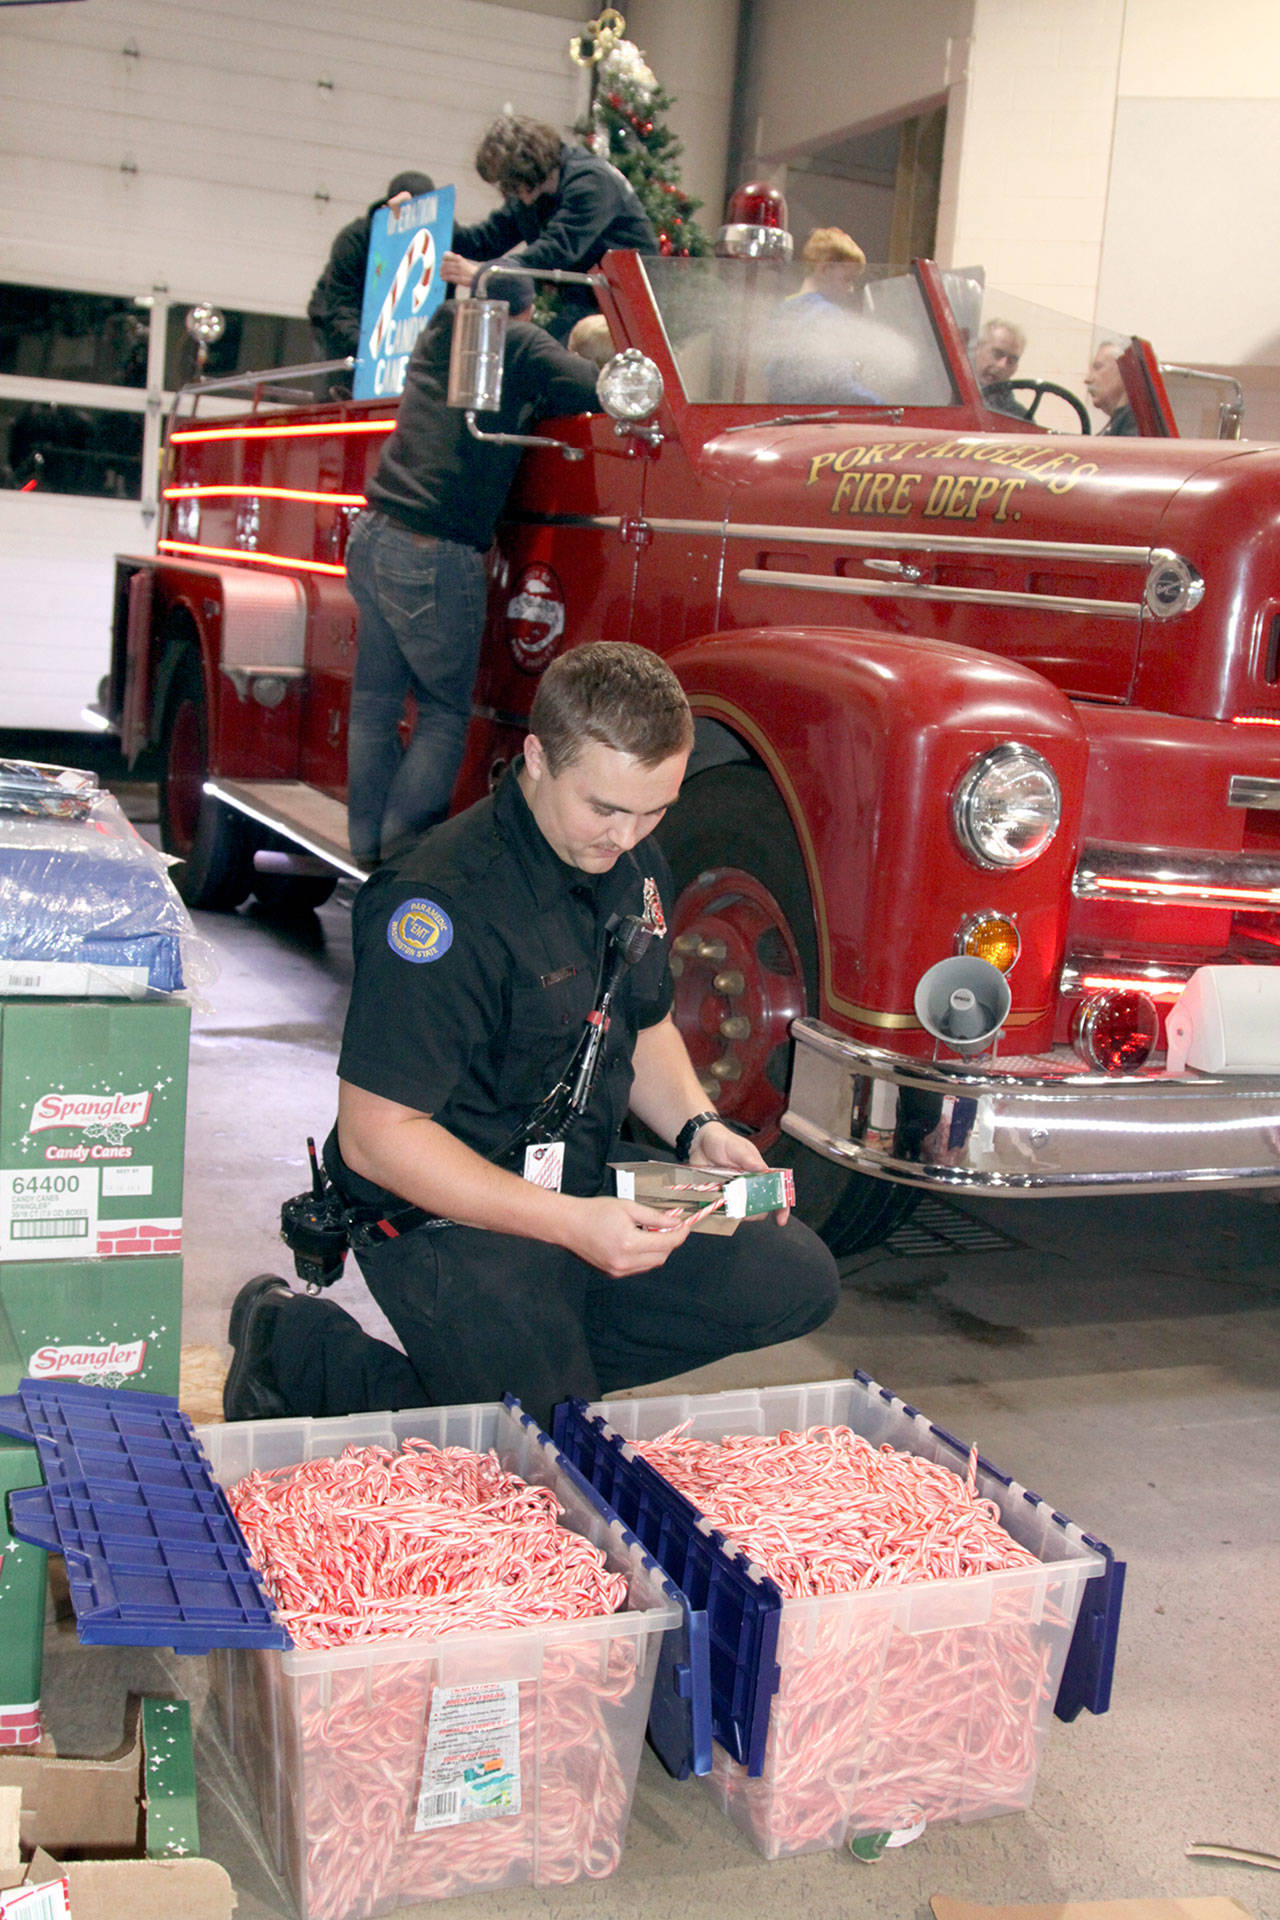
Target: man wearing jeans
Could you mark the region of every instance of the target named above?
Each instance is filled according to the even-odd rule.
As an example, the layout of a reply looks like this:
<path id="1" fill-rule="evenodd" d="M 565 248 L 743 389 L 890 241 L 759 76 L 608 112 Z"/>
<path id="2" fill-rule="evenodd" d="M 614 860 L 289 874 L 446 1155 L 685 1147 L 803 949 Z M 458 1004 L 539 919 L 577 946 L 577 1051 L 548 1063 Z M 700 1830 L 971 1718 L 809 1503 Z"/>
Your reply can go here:
<path id="1" fill-rule="evenodd" d="M 346 553 L 347 579 L 359 613 L 358 646 L 348 737 L 348 811 L 350 851 L 355 859 L 374 866 L 446 814 L 463 752 L 485 613 L 484 557 L 521 457 L 521 449 L 478 442 L 468 431 L 463 410 L 446 404 L 455 304 L 445 303 L 418 340 L 409 361 L 397 423 L 368 487 L 369 506 L 353 525 Z M 514 315 L 508 329 L 501 407 L 481 418 L 486 432 L 519 433 L 531 419 L 594 409 L 597 367 L 565 349 L 529 320 L 534 284 L 525 276 L 494 274 L 485 285 L 486 297 L 505 300 Z M 401 754 L 398 731 L 406 694 L 413 690 L 418 714 L 408 749 Z"/>

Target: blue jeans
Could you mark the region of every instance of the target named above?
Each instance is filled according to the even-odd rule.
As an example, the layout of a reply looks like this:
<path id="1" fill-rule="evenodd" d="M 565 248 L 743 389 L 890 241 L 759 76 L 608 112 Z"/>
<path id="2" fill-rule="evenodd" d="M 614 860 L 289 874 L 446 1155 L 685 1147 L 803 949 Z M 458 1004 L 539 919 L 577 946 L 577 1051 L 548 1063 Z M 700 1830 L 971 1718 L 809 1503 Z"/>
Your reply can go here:
<path id="1" fill-rule="evenodd" d="M 463 755 L 485 616 L 484 556 L 469 546 L 413 534 L 376 511 L 365 511 L 356 519 L 346 548 L 347 582 L 359 611 L 358 646 L 348 731 L 348 821 L 351 854 L 363 862 L 387 857 L 446 813 Z M 418 713 L 409 746 L 402 754 L 397 731 L 409 689 L 413 689 Z"/>

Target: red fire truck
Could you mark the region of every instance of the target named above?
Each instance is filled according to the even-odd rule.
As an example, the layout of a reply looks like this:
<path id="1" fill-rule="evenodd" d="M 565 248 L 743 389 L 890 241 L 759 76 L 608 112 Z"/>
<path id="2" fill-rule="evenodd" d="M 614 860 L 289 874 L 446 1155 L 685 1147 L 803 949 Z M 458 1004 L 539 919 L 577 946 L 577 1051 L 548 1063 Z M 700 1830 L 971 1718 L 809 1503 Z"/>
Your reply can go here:
<path id="1" fill-rule="evenodd" d="M 919 1190 L 1058 1195 L 1280 1182 L 1280 448 L 1179 435 L 1165 378 L 1146 343 L 1128 338 L 1120 362 L 1138 435 L 1098 434 L 1074 393 L 1093 343 L 1034 326 L 1028 355 L 1054 376 L 1016 393 L 1036 418 L 995 411 L 969 356 L 983 316 L 1011 311 L 969 274 L 869 268 L 840 349 L 867 399 L 850 403 L 795 392 L 793 269 L 766 258 L 674 259 L 610 254 L 594 277 L 618 356 L 601 377 L 603 412 L 544 424 L 526 454 L 489 562 L 489 622 L 457 808 L 483 796 L 517 752 L 538 676 L 558 651 L 590 638 L 632 639 L 666 655 L 690 695 L 698 740 L 682 798 L 660 831 L 680 890 L 672 932 L 678 1020 L 717 1108 L 795 1168 L 803 1211 L 845 1250 L 884 1232 Z M 208 386 L 170 423 L 157 551 L 119 559 L 110 712 L 129 755 L 159 745 L 163 835 L 189 903 L 225 907 L 248 894 L 317 900 L 351 864 L 345 841 L 346 722 L 356 623 L 343 578 L 343 542 L 394 414 L 392 405 L 308 401 L 279 373 L 256 382 L 248 409 Z"/>

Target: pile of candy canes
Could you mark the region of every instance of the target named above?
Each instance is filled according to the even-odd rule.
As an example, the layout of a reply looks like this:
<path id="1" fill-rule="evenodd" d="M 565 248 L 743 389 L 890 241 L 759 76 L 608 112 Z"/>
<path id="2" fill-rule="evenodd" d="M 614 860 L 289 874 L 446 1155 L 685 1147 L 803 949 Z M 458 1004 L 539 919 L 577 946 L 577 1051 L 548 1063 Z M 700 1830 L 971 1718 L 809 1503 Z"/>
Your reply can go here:
<path id="1" fill-rule="evenodd" d="M 284 1827 L 298 1833 L 302 1856 L 298 1903 L 311 1920 L 338 1920 L 417 1900 L 503 1884 L 549 1884 L 612 1872 L 621 1852 L 641 1731 L 625 1707 L 639 1675 L 636 1638 L 553 1640 L 543 1651 L 539 1678 L 519 1685 L 520 1763 L 527 1784 L 520 1813 L 416 1833 L 414 1818 L 438 1659 L 430 1650 L 380 1661 L 376 1643 L 570 1622 L 614 1613 L 625 1605 L 627 1584 L 590 1542 L 558 1525 L 555 1493 L 502 1468 L 496 1457 L 410 1439 L 398 1455 L 374 1446 L 248 1476 L 229 1491 L 229 1499 L 283 1622 L 300 1650 L 371 1648 L 369 1660 L 284 1679 L 277 1659 L 258 1657 L 243 1682 L 257 1691 L 257 1724 L 294 1729 L 289 1748 L 301 1759 L 268 1789 L 291 1799 Z"/>
<path id="2" fill-rule="evenodd" d="M 783 1610 L 778 1649 L 781 1683 L 772 1705 L 763 1775 L 755 1779 L 717 1747 L 712 1788 L 723 1807 L 769 1857 L 839 1844 L 848 1838 L 1027 1804 L 1038 1760 L 1037 1733 L 1048 1707 L 1046 1615 L 1065 1624 L 1025 1582 L 995 1583 L 989 1613 L 974 1624 L 963 1603 L 932 1632 L 903 1631 L 895 1591 L 920 1582 L 961 1580 L 1040 1564 L 1005 1532 L 993 1502 L 976 1497 L 976 1454 L 970 1455 L 967 1480 L 916 1455 L 873 1445 L 847 1428 L 815 1427 L 804 1432 L 728 1437 L 718 1444 L 692 1439 L 683 1429 L 636 1444 L 636 1450 L 775 1581 L 787 1601 L 831 1595 L 831 1604 Z M 852 1605 L 838 1597 L 868 1596 Z"/>

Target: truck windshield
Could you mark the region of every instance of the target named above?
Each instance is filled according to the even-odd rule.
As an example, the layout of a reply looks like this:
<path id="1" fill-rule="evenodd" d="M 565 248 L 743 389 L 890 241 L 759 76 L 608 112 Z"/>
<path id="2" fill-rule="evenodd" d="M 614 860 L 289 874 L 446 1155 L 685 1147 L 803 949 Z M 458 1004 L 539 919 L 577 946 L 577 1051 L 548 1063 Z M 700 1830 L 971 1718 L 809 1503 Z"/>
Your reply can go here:
<path id="1" fill-rule="evenodd" d="M 642 262 L 686 396 L 692 404 L 783 402 L 790 410 L 812 407 L 944 407 L 957 403 L 952 382 L 914 276 L 900 268 L 867 265 L 838 299 L 805 284 L 804 265 L 732 259 L 644 256 Z"/>

